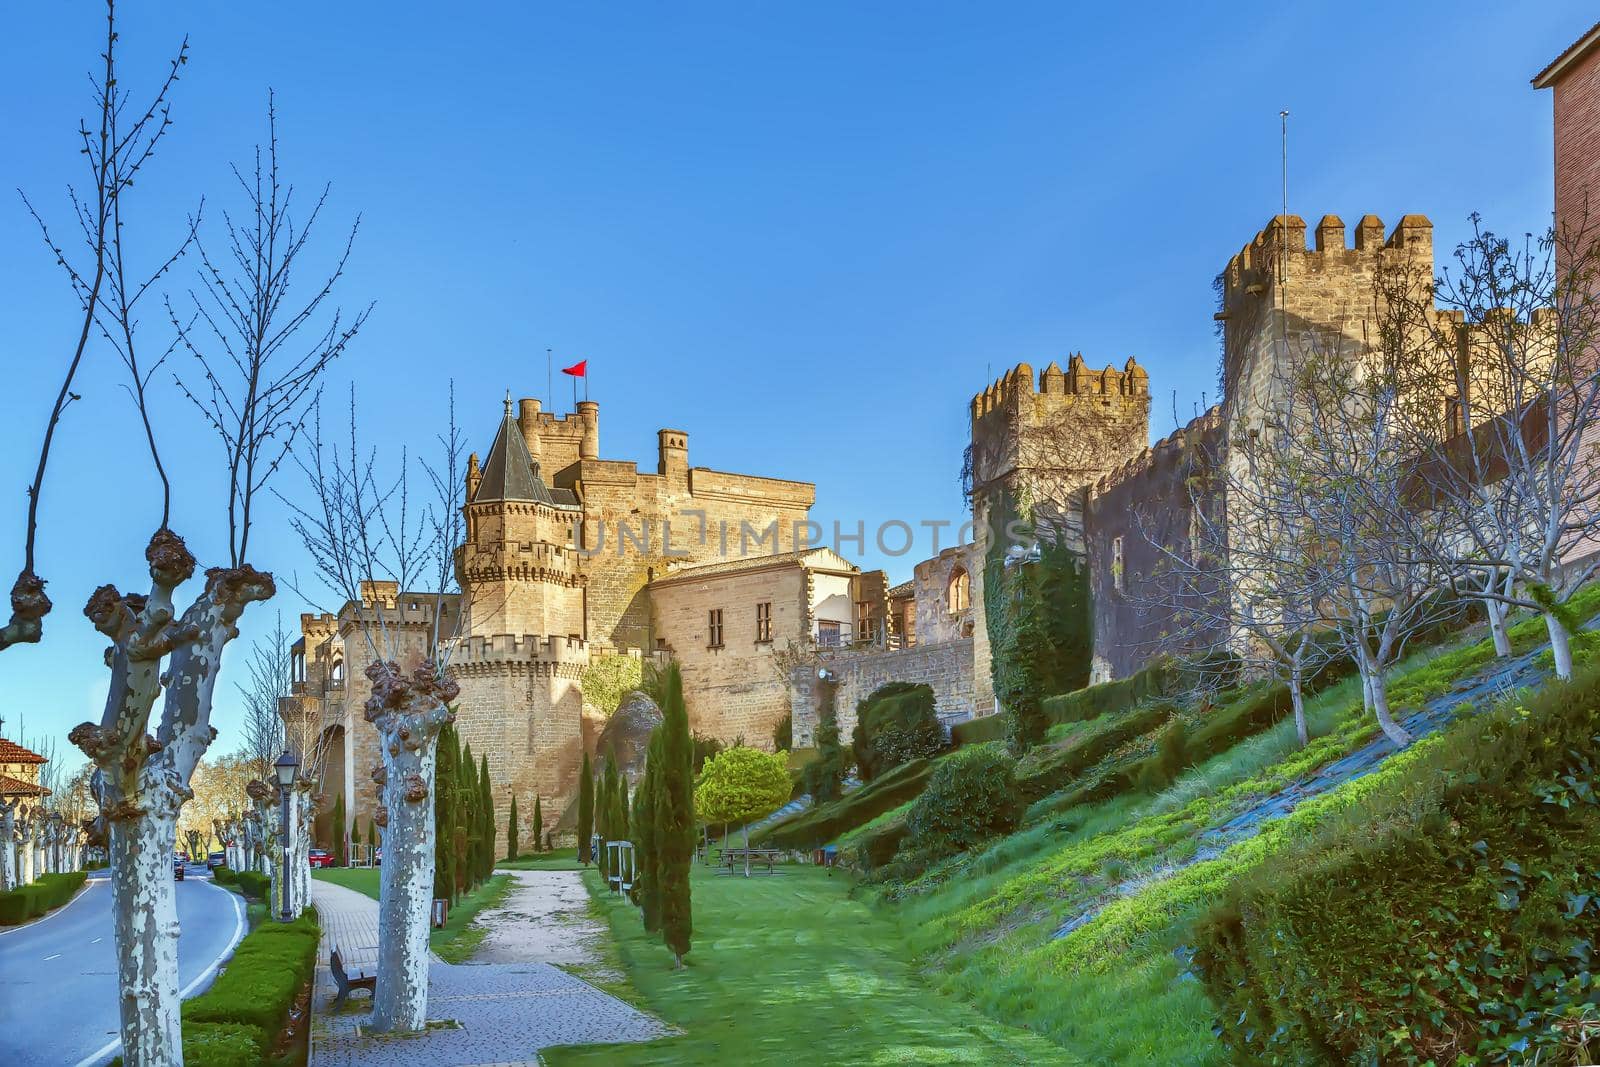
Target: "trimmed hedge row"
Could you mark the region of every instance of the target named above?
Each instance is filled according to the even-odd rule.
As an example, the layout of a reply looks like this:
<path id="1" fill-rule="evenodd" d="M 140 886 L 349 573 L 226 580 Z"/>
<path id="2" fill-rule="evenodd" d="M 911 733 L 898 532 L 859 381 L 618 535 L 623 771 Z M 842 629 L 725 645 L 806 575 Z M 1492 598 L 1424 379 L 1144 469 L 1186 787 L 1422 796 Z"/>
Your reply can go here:
<path id="1" fill-rule="evenodd" d="M 1139 672 L 1125 679 L 1109 682 L 1046 698 L 1043 703 L 1045 713 L 1051 725 L 1091 720 L 1109 712 L 1122 711 L 1154 698 L 1170 695 L 1178 681 L 1178 670 L 1172 660 L 1162 658 L 1155 661 Z M 952 742 L 959 746 L 1003 739 L 1005 735 L 1005 714 L 997 713 L 957 724 L 952 730 Z"/>
<path id="2" fill-rule="evenodd" d="M 1117 718 L 1065 747 L 1048 746 L 1034 749 L 1018 766 L 1016 782 L 1020 797 L 1026 805 L 1065 788 L 1108 755 L 1127 742 L 1152 730 L 1177 715 L 1177 705 L 1162 700 L 1136 708 L 1128 714 Z"/>
<path id="3" fill-rule="evenodd" d="M 1405 775 L 1388 778 L 1230 886 L 1197 931 L 1196 967 L 1220 1013 L 1216 1028 L 1234 1063 L 1283 1064 L 1308 1062 L 1395 1063 L 1565 1062 L 1579 1019 L 1593 1018 L 1600 939 L 1600 670 L 1590 669 L 1570 684 L 1551 683 L 1516 706 L 1459 722 L 1436 740 L 1421 742 Z"/>
<path id="4" fill-rule="evenodd" d="M 835 801 L 819 805 L 763 828 L 752 836 L 752 842 L 778 848 L 807 849 L 826 844 L 920 794 L 933 770 L 935 760 L 917 759 L 899 766 L 871 783 L 849 793 Z"/>
<path id="5" fill-rule="evenodd" d="M 320 931 L 315 911 L 309 909 L 292 923 L 264 923 L 239 943 L 230 962 L 206 992 L 184 1003 L 182 1010 L 185 1062 L 227 1066 L 260 1064 L 276 1040 L 296 1000 L 314 973 Z"/>
<path id="6" fill-rule="evenodd" d="M 237 873 L 236 881 L 241 892 L 248 898 L 265 901 L 269 898 L 271 890 L 271 877 L 258 871 L 245 870 Z"/>
<path id="7" fill-rule="evenodd" d="M 41 874 L 36 881 L 4 893 L 0 893 L 0 925 L 15 925 L 40 916 L 68 902 L 85 882 L 86 871 Z"/>

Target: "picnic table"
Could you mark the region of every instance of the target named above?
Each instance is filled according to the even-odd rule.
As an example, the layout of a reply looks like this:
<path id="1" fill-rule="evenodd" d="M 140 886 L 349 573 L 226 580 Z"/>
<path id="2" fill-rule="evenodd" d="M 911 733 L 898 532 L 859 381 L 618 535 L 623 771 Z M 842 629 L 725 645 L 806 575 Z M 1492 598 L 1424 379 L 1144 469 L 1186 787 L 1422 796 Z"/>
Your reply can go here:
<path id="1" fill-rule="evenodd" d="M 720 867 L 726 867 L 727 873 L 732 874 L 738 865 L 765 865 L 770 875 L 775 873 L 775 863 L 783 856 L 783 850 L 775 848 L 751 848 L 734 847 L 721 849 L 718 862 Z"/>

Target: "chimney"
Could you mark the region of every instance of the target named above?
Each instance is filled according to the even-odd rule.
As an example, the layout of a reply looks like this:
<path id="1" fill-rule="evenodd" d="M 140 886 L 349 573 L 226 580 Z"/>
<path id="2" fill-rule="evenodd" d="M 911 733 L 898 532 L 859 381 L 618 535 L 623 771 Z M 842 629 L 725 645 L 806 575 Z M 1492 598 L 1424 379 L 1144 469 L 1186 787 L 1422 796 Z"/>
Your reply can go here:
<path id="1" fill-rule="evenodd" d="M 662 428 L 658 433 L 658 473 L 676 482 L 686 480 L 688 467 L 687 456 L 687 434 L 683 431 Z"/>

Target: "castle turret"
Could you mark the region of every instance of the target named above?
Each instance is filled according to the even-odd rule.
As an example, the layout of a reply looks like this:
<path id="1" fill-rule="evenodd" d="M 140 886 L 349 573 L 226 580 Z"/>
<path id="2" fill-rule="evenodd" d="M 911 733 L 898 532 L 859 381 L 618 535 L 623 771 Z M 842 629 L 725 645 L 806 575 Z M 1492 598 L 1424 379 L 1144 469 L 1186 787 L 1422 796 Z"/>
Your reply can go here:
<path id="1" fill-rule="evenodd" d="M 519 403 L 519 428 L 527 451 L 536 463 L 541 460 L 542 452 L 539 430 L 541 403 L 537 398 L 522 398 Z"/>
<path id="2" fill-rule="evenodd" d="M 582 434 L 579 453 L 580 459 L 598 459 L 600 455 L 599 446 L 599 406 L 597 402 L 585 400 L 577 402 L 576 411 L 582 427 Z"/>
<path id="3" fill-rule="evenodd" d="M 687 432 L 669 429 L 660 429 L 658 433 L 658 473 L 674 482 L 681 482 L 687 480 L 688 464 Z"/>

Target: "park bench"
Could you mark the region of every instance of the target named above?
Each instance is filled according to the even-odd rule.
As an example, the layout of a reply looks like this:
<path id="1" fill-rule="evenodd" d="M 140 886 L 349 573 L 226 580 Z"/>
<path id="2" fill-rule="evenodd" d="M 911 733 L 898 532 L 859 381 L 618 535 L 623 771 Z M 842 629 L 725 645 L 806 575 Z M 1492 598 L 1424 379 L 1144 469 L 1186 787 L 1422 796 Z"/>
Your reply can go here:
<path id="1" fill-rule="evenodd" d="M 338 987 L 338 992 L 333 1005 L 336 1008 L 345 1001 L 352 990 L 364 989 L 375 996 L 376 975 L 366 975 L 358 972 L 353 978 L 346 971 L 340 951 L 335 947 L 330 952 L 330 970 Z"/>
<path id="2" fill-rule="evenodd" d="M 734 873 L 736 868 L 745 864 L 747 859 L 750 865 L 765 865 L 770 875 L 775 873 L 775 862 L 782 857 L 782 850 L 774 848 L 725 848 L 720 850 L 719 865 L 726 868 L 729 874 Z"/>

